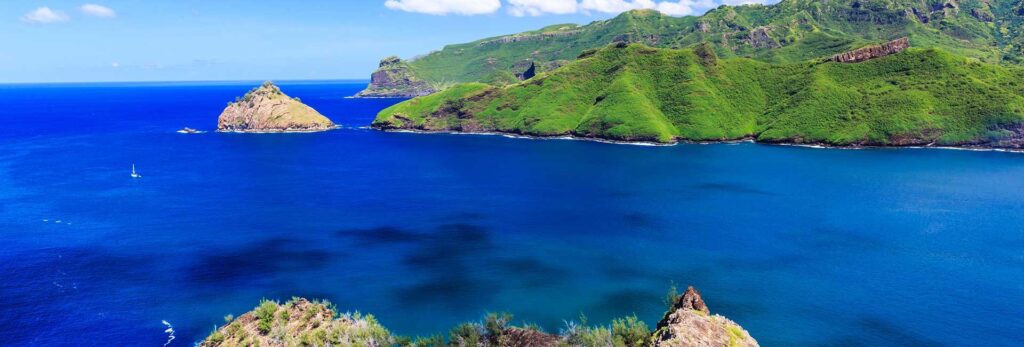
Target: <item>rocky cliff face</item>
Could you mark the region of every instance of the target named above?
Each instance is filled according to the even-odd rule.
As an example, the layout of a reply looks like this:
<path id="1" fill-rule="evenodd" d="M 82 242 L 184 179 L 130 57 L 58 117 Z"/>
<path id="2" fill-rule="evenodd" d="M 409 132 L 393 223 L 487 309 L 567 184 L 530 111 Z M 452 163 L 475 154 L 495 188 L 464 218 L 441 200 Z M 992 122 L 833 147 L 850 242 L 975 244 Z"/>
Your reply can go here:
<path id="1" fill-rule="evenodd" d="M 899 53 L 910 47 L 909 39 L 905 37 L 896 40 L 890 41 L 880 45 L 869 46 L 852 51 L 835 55 L 828 60 L 832 61 L 846 63 L 855 63 Z"/>
<path id="2" fill-rule="evenodd" d="M 532 60 L 525 60 L 516 63 L 513 68 L 514 76 L 520 81 L 526 80 L 534 77 L 537 73 L 537 67 L 536 63 Z"/>
<path id="3" fill-rule="evenodd" d="M 568 327 L 559 335 L 546 333 L 535 328 L 509 326 L 513 316 L 506 314 L 490 314 L 482 322 L 462 324 L 451 330 L 447 339 L 440 335 L 415 341 L 393 335 L 376 321 L 373 316 L 346 315 L 338 316 L 327 302 L 314 303 L 303 299 L 295 299 L 284 304 L 264 300 L 256 309 L 237 318 L 226 317 L 226 325 L 218 329 L 198 345 L 204 347 L 239 346 L 443 346 L 472 347 L 585 347 L 598 346 L 667 347 L 697 346 L 704 347 L 755 347 L 759 344 L 744 330 L 733 322 L 721 316 L 712 315 L 696 290 L 690 287 L 684 295 L 677 297 L 653 335 L 645 324 L 634 317 L 616 320 L 611 327 L 588 327 L 567 323 Z"/>
<path id="4" fill-rule="evenodd" d="M 329 119 L 297 99 L 285 95 L 277 86 L 270 82 L 264 84 L 250 91 L 243 96 L 228 104 L 218 119 L 218 131 L 227 132 L 313 132 L 333 129 L 337 126 Z"/>
<path id="5" fill-rule="evenodd" d="M 430 84 L 417 78 L 406 62 L 397 57 L 392 56 L 381 60 L 379 67 L 371 76 L 371 83 L 366 89 L 358 93 L 355 97 L 372 98 L 410 98 L 420 96 L 428 95 L 436 91 Z"/>
<path id="6" fill-rule="evenodd" d="M 674 347 L 707 346 L 755 347 L 759 344 L 751 337 L 747 331 L 734 322 L 724 317 L 717 315 L 712 315 L 700 295 L 692 286 L 685 293 L 676 299 L 674 305 L 659 323 L 653 337 L 654 346 Z"/>
<path id="7" fill-rule="evenodd" d="M 772 26 L 765 26 L 752 29 L 745 42 L 757 49 L 768 49 L 781 47 L 770 35 L 774 29 Z"/>

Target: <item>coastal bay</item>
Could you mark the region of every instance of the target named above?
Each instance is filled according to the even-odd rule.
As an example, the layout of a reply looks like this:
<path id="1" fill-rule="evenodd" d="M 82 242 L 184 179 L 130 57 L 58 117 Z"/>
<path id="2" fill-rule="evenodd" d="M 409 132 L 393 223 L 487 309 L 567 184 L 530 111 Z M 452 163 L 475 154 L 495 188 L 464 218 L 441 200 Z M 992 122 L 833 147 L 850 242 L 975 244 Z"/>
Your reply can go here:
<path id="1" fill-rule="evenodd" d="M 206 337 L 225 315 L 246 313 L 263 298 L 286 301 L 293 296 L 332 300 L 340 311 L 371 312 L 392 331 L 405 335 L 435 333 L 494 311 L 507 311 L 554 332 L 582 312 L 597 325 L 633 313 L 652 324 L 665 312 L 660 300 L 672 283 L 700 287 L 713 310 L 739 323 L 763 345 L 809 345 L 830 343 L 1004 345 L 1020 341 L 1023 270 L 1020 260 L 1024 160 L 1020 153 L 909 149 L 831 150 L 751 144 L 632 146 L 579 141 L 537 141 L 491 136 L 389 133 L 366 128 L 377 113 L 400 99 L 345 99 L 365 86 L 365 82 L 279 82 L 283 89 L 346 128 L 330 132 L 249 136 L 229 133 L 177 134 L 183 126 L 209 131 L 223 103 L 257 85 L 259 81 L 240 83 L 107 84 L 4 86 L 0 100 L 19 112 L 1 111 L 0 118 L 12 126 L 0 129 L 0 232 L 6 241 L 0 247 L 1 296 L 6 298 L 0 340 L 15 344 L 64 344 L 76 341 L 121 341 L 126 344 L 161 345 L 167 339 L 161 319 L 171 323 L 185 346 Z M 128 178 L 133 162 L 144 178 Z"/>

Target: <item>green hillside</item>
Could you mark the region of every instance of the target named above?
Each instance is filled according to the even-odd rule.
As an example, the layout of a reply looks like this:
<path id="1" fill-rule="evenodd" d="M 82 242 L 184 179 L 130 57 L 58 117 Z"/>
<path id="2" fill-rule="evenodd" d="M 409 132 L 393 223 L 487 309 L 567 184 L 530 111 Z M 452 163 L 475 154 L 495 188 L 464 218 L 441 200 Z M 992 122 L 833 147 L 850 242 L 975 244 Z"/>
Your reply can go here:
<path id="1" fill-rule="evenodd" d="M 770 142 L 819 143 L 838 145 L 976 145 L 1019 148 L 1024 142 L 1024 68 L 983 62 L 937 49 L 913 48 L 905 52 L 856 64 L 812 62 L 773 64 L 749 58 L 718 58 L 715 45 L 705 44 L 687 49 L 658 49 L 639 44 L 619 44 L 584 53 L 578 61 L 520 83 L 504 87 L 478 83 L 462 84 L 442 92 L 404 102 L 380 112 L 373 126 L 386 129 L 449 130 L 479 132 L 492 131 L 543 136 L 569 135 L 627 141 L 673 142 L 678 140 L 709 141 L 749 138 Z"/>
<path id="2" fill-rule="evenodd" d="M 594 22 L 583 26 L 572 24 L 554 25 L 536 31 L 484 39 L 469 43 L 452 45 L 407 62 L 411 79 L 443 88 L 458 82 L 481 82 L 498 85 L 517 82 L 515 75 L 535 61 L 541 71 L 549 71 L 573 59 L 585 50 L 601 47 L 616 41 L 639 43 L 662 48 L 684 48 L 707 42 L 722 58 L 743 57 L 770 63 L 795 63 L 831 55 L 857 47 L 907 36 L 914 47 L 939 48 L 957 55 L 976 58 L 988 62 L 1021 62 L 1024 56 L 1024 40 L 1021 35 L 1024 18 L 1024 0 L 784 0 L 774 5 L 721 6 L 700 17 L 671 17 L 652 10 L 630 11 L 608 20 Z"/>

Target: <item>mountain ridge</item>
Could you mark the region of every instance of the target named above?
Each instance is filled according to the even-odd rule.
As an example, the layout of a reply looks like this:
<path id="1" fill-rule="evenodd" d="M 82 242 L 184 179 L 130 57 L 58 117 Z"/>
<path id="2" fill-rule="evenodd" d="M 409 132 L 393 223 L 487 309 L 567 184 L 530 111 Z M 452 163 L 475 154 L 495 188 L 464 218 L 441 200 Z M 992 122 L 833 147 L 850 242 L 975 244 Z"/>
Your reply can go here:
<path id="1" fill-rule="evenodd" d="M 535 136 L 570 136 L 605 140 L 667 143 L 731 141 L 751 138 L 760 142 L 847 146 L 952 146 L 1021 149 L 1024 145 L 1024 82 L 1024 68 L 982 62 L 933 48 L 912 48 L 902 52 L 857 63 L 824 62 L 820 61 L 789 64 L 771 64 L 748 58 L 719 58 L 710 44 L 679 50 L 654 48 L 639 44 L 618 43 L 592 52 L 585 52 L 580 59 L 561 68 L 513 85 L 497 86 L 480 83 L 461 84 L 439 93 L 403 102 L 382 111 L 373 123 L 374 128 L 428 131 L 493 132 Z"/>
<path id="2" fill-rule="evenodd" d="M 823 58 L 863 46 L 881 43 L 901 37 L 909 37 L 912 44 L 919 47 L 938 47 L 955 54 L 994 63 L 1020 63 L 1024 52 L 1024 41 L 1021 37 L 1024 8 L 1024 0 L 837 0 L 830 1 L 784 0 L 773 5 L 720 6 L 700 16 L 671 17 L 652 10 L 637 10 L 625 12 L 613 18 L 584 24 L 556 24 L 532 31 L 486 38 L 467 43 L 453 44 L 406 62 L 409 69 L 403 79 L 418 80 L 431 85 L 434 91 L 445 89 L 456 83 L 479 82 L 497 85 L 514 84 L 524 61 L 533 62 L 549 71 L 574 58 L 584 51 L 620 41 L 643 44 L 661 48 L 687 48 L 703 43 L 710 43 L 718 55 L 724 58 L 745 57 L 772 63 L 792 63 Z M 399 85 L 373 80 L 366 92 L 379 97 L 391 89 L 401 89 Z"/>

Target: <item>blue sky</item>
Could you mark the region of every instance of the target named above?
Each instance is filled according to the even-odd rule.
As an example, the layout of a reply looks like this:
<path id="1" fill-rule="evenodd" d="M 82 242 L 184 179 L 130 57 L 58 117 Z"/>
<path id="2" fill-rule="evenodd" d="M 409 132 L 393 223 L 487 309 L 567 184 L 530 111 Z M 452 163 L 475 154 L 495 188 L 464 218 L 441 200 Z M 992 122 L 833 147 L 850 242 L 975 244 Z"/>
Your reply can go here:
<path id="1" fill-rule="evenodd" d="M 63 0 L 4 0 L 0 15 L 0 83 L 49 82 L 311 79 L 367 79 L 381 57 L 393 54 L 410 57 L 438 49 L 447 44 L 534 29 L 556 23 L 583 23 L 608 18 L 628 8 L 654 8 L 674 15 L 699 14 L 722 3 L 765 2 L 752 0 L 373 0 L 315 0 L 284 2 L 280 1 L 192 0 L 158 1 L 116 0 L 77 1 Z"/>

